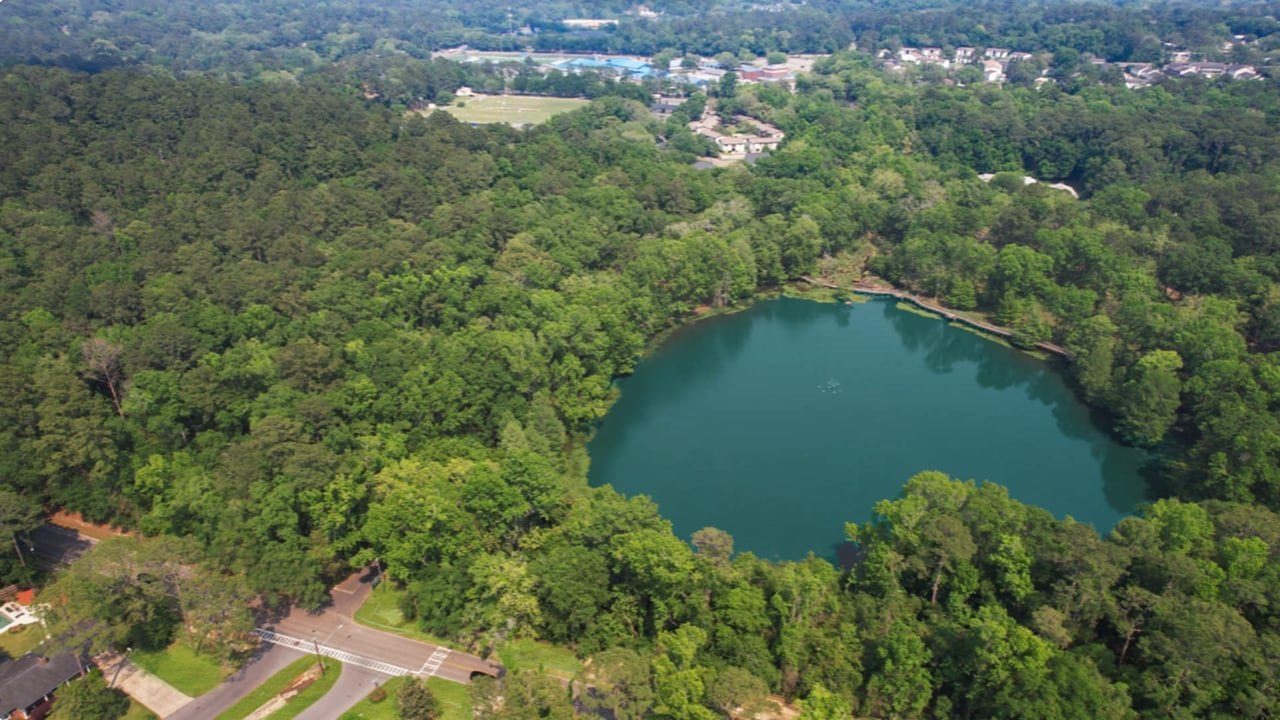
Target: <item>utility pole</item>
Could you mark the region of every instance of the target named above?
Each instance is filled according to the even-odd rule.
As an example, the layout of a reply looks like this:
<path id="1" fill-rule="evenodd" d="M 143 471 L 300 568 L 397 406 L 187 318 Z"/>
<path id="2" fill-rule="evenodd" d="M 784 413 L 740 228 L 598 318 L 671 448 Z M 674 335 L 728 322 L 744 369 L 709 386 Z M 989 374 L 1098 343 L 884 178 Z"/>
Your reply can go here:
<path id="1" fill-rule="evenodd" d="M 24 569 L 28 567 L 20 547 L 16 532 L 12 536 L 14 546 L 21 564 Z"/>
<path id="2" fill-rule="evenodd" d="M 320 648 L 321 644 L 317 642 L 313 633 L 313 644 L 320 668 L 323 675 L 326 672 Z M 344 624 L 340 624 L 329 633 L 325 640 L 325 646 L 336 632 L 344 627 Z"/>

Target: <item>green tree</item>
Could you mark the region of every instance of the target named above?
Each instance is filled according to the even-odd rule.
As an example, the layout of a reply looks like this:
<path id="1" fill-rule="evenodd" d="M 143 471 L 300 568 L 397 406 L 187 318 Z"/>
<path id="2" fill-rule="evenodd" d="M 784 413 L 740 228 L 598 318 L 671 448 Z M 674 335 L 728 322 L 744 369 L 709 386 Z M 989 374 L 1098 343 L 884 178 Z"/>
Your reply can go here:
<path id="1" fill-rule="evenodd" d="M 921 717 L 931 698 L 933 679 L 927 667 L 933 656 L 917 632 L 918 628 L 902 623 L 894 623 L 877 647 L 876 654 L 878 659 L 877 670 L 872 674 L 867 687 L 868 709 L 874 714 L 882 717 L 908 719 Z"/>
<path id="2" fill-rule="evenodd" d="M 34 561 L 23 552 L 23 544 L 27 541 L 19 537 L 37 529 L 43 522 L 43 512 L 40 504 L 7 489 L 0 488 L 0 534 L 6 537 L 12 544 L 19 567 L 12 573 L 6 572 L 0 581 L 11 582 L 19 577 L 29 578 L 31 569 L 29 563 Z"/>
<path id="3" fill-rule="evenodd" d="M 1119 415 L 1118 426 L 1122 434 L 1132 442 L 1142 445 L 1153 445 L 1159 443 L 1176 421 L 1178 409 L 1181 403 L 1181 381 L 1177 373 L 1182 366 L 1182 360 L 1176 352 L 1167 350 L 1155 350 L 1141 357 L 1129 373 L 1129 378 L 1119 390 L 1116 403 Z"/>
<path id="4" fill-rule="evenodd" d="M 853 714 L 851 703 L 846 699 L 840 697 L 826 689 L 821 683 L 814 685 L 807 697 L 797 701 L 800 711 L 799 720 L 848 720 Z"/>
<path id="5" fill-rule="evenodd" d="M 1072 367 L 1076 378 L 1089 401 L 1098 404 L 1106 404 L 1113 393 L 1113 379 L 1117 346 L 1116 336 L 1118 329 L 1108 316 L 1098 315 L 1077 324 L 1068 335 L 1066 345 L 1073 357 Z"/>
<path id="6" fill-rule="evenodd" d="M 614 648 L 593 656 L 581 674 L 581 682 L 589 689 L 580 696 L 580 701 L 588 711 L 607 711 L 620 720 L 640 720 L 649 715 L 654 699 L 649 662 L 633 650 L 621 648 Z"/>
<path id="7" fill-rule="evenodd" d="M 396 700 L 399 717 L 405 720 L 436 720 L 440 715 L 439 701 L 428 686 L 426 681 L 420 678 L 409 678 L 397 689 Z"/>
<path id="8" fill-rule="evenodd" d="M 767 703 L 768 687 L 765 682 L 748 671 L 737 667 L 728 667 L 717 671 L 707 684 L 706 693 L 707 701 L 727 716 L 742 715 L 753 716 L 765 709 Z"/>
<path id="9" fill-rule="evenodd" d="M 126 715 L 130 705 L 128 696 L 118 689 L 108 687 L 100 671 L 95 669 L 84 676 L 69 683 L 58 690 L 50 717 L 54 720 L 81 720 L 85 718 L 92 718 L 104 720 L 118 720 Z"/>

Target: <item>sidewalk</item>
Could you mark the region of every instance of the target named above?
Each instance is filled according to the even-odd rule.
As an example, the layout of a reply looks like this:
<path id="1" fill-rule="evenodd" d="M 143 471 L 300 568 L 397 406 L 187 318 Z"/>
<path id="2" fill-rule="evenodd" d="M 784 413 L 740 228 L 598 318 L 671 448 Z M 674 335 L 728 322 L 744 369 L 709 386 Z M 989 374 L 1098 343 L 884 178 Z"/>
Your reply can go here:
<path id="1" fill-rule="evenodd" d="M 163 720 L 191 702 L 193 698 L 177 690 L 159 678 L 140 668 L 118 654 L 112 653 L 98 657 L 97 662 L 103 673 L 104 677 L 112 687 L 117 687 L 150 710 Z"/>

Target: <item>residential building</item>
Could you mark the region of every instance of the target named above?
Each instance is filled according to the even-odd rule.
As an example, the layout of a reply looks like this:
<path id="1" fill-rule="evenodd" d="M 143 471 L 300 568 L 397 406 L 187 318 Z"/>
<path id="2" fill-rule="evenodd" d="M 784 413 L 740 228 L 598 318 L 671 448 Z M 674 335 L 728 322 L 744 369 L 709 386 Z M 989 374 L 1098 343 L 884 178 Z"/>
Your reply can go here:
<path id="1" fill-rule="evenodd" d="M 88 666 L 87 657 L 72 650 L 49 658 L 30 653 L 18 659 L 0 662 L 0 720 L 36 720 L 45 716 L 52 705 L 54 695 L 61 686 L 83 673 Z"/>
<path id="2" fill-rule="evenodd" d="M 1004 72 L 1004 66 L 1000 61 L 987 59 L 983 63 L 984 81 L 991 83 L 1000 83 L 1005 79 Z"/>
<path id="3" fill-rule="evenodd" d="M 607 27 L 615 26 L 619 23 L 617 19 L 599 18 L 571 18 L 560 21 L 565 27 L 573 29 L 580 29 L 595 30 Z"/>

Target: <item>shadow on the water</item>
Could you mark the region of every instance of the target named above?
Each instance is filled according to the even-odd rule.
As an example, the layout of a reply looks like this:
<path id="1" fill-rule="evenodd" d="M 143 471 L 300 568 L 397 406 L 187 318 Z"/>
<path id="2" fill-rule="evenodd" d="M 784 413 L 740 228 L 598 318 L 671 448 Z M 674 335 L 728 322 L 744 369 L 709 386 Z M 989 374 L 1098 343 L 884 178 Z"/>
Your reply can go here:
<path id="1" fill-rule="evenodd" d="M 757 318 L 780 323 L 781 327 L 791 339 L 802 340 L 812 337 L 809 327 L 832 316 L 843 326 L 848 326 L 850 314 L 845 306 L 821 304 L 816 304 L 811 301 L 792 298 L 782 298 L 778 300 L 759 304 L 750 312 Z"/>
<path id="2" fill-rule="evenodd" d="M 976 334 L 951 327 L 941 319 L 932 319 L 899 309 L 893 301 L 880 301 L 885 317 L 892 325 L 904 348 L 914 354 L 920 354 L 929 371 L 940 374 L 954 372 L 959 363 L 973 363 L 976 367 L 976 382 L 983 388 L 1001 390 L 1024 387 L 1027 397 L 1049 408 L 1058 430 L 1063 436 L 1089 442 L 1091 455 L 1098 460 L 1102 473 L 1104 500 L 1114 510 L 1125 513 L 1154 496 L 1153 491 L 1163 484 L 1159 462 L 1145 451 L 1121 444 L 1115 436 L 1113 419 L 1108 413 L 1086 405 L 1077 398 L 1063 375 L 1061 362 L 1035 360 L 1016 351 L 1001 347 Z M 1141 483 L 1133 483 L 1134 476 L 1141 478 Z"/>
<path id="3" fill-rule="evenodd" d="M 835 544 L 831 548 L 831 555 L 823 557 L 827 559 L 834 559 L 838 568 L 844 571 L 849 571 L 861 562 L 865 556 L 865 549 L 860 546 L 846 540 Z"/>
<path id="4" fill-rule="evenodd" d="M 679 329 L 664 342 L 660 351 L 665 355 L 664 367 L 669 369 L 659 377 L 654 375 L 646 360 L 641 360 L 632 376 L 618 381 L 619 390 L 629 395 L 626 409 L 628 422 L 644 421 L 655 408 L 668 406 L 671 399 L 685 395 L 721 374 L 725 365 L 742 352 L 751 335 L 752 322 L 748 315 L 767 309 L 771 302 L 760 307 L 732 315 L 707 319 Z M 712 342 L 694 342 L 705 337 L 711 338 Z M 611 415 L 600 422 L 607 422 L 614 419 Z M 697 349 L 696 355 L 692 350 L 695 345 Z"/>

